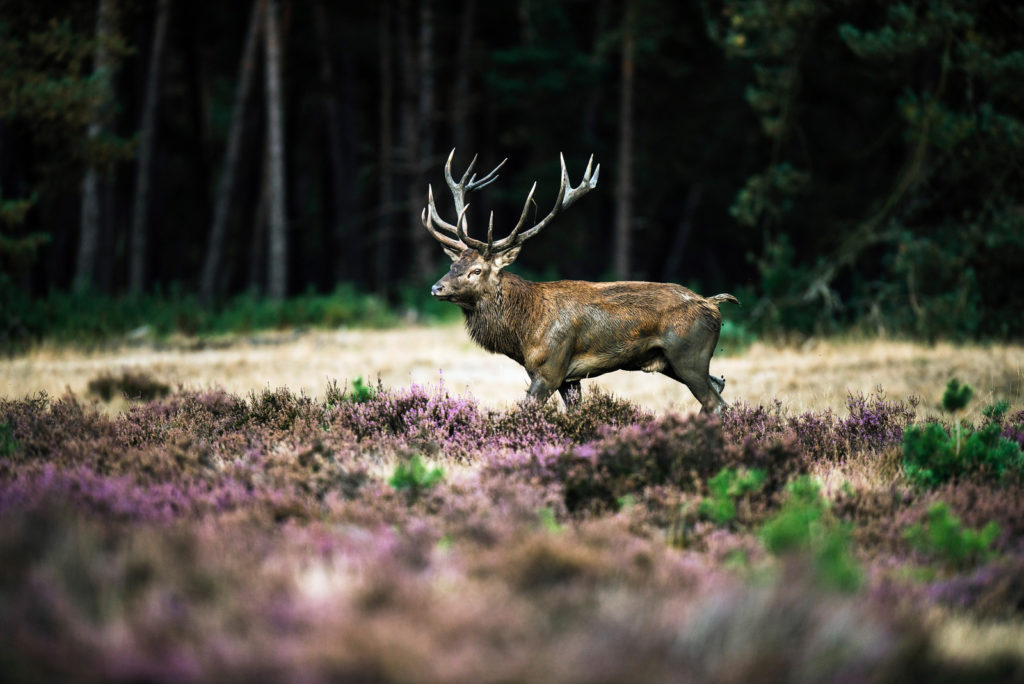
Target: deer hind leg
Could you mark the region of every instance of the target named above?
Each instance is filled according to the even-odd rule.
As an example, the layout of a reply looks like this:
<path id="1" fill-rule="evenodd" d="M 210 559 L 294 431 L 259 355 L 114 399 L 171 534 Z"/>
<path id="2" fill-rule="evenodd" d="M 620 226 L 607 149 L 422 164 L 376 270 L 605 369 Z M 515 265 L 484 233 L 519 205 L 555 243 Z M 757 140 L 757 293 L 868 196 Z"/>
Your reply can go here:
<path id="1" fill-rule="evenodd" d="M 559 387 L 558 391 L 566 407 L 569 408 L 579 405 L 581 398 L 581 385 L 579 381 L 566 381 Z"/>
<path id="2" fill-rule="evenodd" d="M 709 372 L 710 361 L 717 339 L 709 339 L 703 344 L 699 346 L 690 342 L 684 337 L 680 337 L 677 343 L 666 348 L 665 353 L 671 367 L 664 370 L 664 374 L 686 385 L 701 405 L 701 413 L 719 413 L 728 406 L 720 393 L 724 385 L 724 379 L 711 376 Z"/>

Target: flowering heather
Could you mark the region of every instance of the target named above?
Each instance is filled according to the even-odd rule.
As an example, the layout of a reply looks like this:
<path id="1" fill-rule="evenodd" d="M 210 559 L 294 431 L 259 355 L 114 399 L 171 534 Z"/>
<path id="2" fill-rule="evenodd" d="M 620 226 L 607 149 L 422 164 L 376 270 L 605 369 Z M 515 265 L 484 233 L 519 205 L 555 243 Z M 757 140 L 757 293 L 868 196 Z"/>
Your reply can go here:
<path id="1" fill-rule="evenodd" d="M 1002 437 L 1017 444 L 1024 451 L 1024 410 L 1016 412 L 1008 421 L 1003 424 Z"/>
<path id="2" fill-rule="evenodd" d="M 809 411 L 795 416 L 788 416 L 779 400 L 769 407 L 740 404 L 725 415 L 723 421 L 730 436 L 735 440 L 752 439 L 759 442 L 791 433 L 802 451 L 816 459 L 843 459 L 859 451 L 879 451 L 887 446 L 900 444 L 906 427 L 915 418 L 918 399 L 910 396 L 906 401 L 888 400 L 880 388 L 870 395 L 850 394 L 847 400 L 848 417 L 842 418 L 827 409 L 820 412 Z"/>
<path id="3" fill-rule="evenodd" d="M 381 680 L 386 681 L 677 681 L 682 671 L 693 681 L 921 679 L 950 672 L 950 663 L 929 646 L 933 627 L 918 617 L 935 604 L 965 617 L 1021 618 L 1024 501 L 1020 489 L 982 480 L 954 481 L 928 491 L 913 486 L 896 469 L 882 488 L 864 484 L 821 487 L 811 476 L 855 456 L 876 469 L 901 442 L 915 403 L 851 395 L 846 417 L 827 411 L 788 416 L 783 406 L 741 406 L 721 417 L 654 415 L 606 394 L 589 393 L 573 408 L 525 402 L 506 411 L 486 410 L 470 397 L 417 386 L 347 395 L 334 389 L 324 401 L 274 388 L 240 398 L 222 391 L 176 391 L 110 416 L 73 396 L 0 401 L 0 634 L 0 658 L 10 679 L 47 681 Z M 999 525 L 988 551 L 961 565 L 941 562 L 907 538 L 940 501 L 968 529 Z M 758 473 L 757 484 L 731 495 L 722 473 Z M 984 663 L 959 663 L 957 672 L 974 681 L 993 671 Z M 728 495 L 729 515 L 708 515 L 708 501 Z M 792 503 L 798 491 L 814 493 L 803 508 Z"/>

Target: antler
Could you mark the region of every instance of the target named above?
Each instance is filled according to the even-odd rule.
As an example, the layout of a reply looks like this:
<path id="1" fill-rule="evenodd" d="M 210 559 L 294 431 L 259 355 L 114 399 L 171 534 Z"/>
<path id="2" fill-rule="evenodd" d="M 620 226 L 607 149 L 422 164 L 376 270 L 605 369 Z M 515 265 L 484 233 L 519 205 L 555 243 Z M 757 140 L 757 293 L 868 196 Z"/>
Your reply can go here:
<path id="1" fill-rule="evenodd" d="M 456 224 L 452 225 L 441 218 L 437 211 L 432 192 L 432 187 L 428 185 L 428 205 L 421 214 L 421 220 L 429 232 L 443 245 L 458 252 L 471 248 L 485 253 L 489 244 L 469 237 L 466 233 L 464 216 L 469 205 L 465 203 L 466 193 L 480 189 L 498 178 L 497 172 L 507 163 L 507 158 L 479 180 L 471 174 L 477 160 L 476 154 L 458 183 L 452 177 L 451 166 L 455 150 L 453 147 L 446 162 L 444 171 L 446 180 L 453 195 L 456 213 L 458 217 Z M 436 230 L 435 225 L 457 236 L 457 240 Z M 489 229 L 489 242 L 491 233 Z"/>
<path id="2" fill-rule="evenodd" d="M 560 153 L 561 173 L 560 187 L 554 206 L 547 216 L 526 230 L 522 231 L 536 188 L 536 182 L 531 187 L 518 222 L 508 236 L 495 242 L 493 238 L 493 211 L 490 216 L 486 243 L 468 236 L 465 215 L 469 205 L 465 203 L 465 193 L 479 189 L 496 180 L 498 172 L 506 162 L 506 158 L 489 173 L 478 180 L 470 174 L 477 160 L 475 155 L 459 182 L 455 182 L 451 172 L 451 165 L 455 149 L 452 149 L 445 166 L 445 176 L 454 198 L 458 217 L 455 226 L 445 221 L 437 213 L 431 188 L 428 184 L 428 205 L 422 213 L 421 220 L 429 232 L 446 247 L 458 253 L 470 248 L 480 251 L 485 257 L 515 249 L 546 227 L 554 217 L 596 186 L 601 165 L 593 166 L 593 154 L 589 160 L 582 181 L 577 187 L 571 186 L 563 155 Z M 455 235 L 455 238 L 440 232 L 437 228 L 443 229 Z"/>
<path id="3" fill-rule="evenodd" d="M 505 238 L 495 243 L 489 243 L 488 247 L 491 252 L 498 253 L 510 250 L 519 246 L 528 239 L 540 232 L 561 210 L 570 206 L 577 200 L 596 186 L 598 180 L 600 164 L 593 168 L 593 155 L 591 155 L 582 180 L 578 187 L 572 188 L 565 163 L 564 157 L 560 152 L 561 174 L 561 179 L 559 191 L 554 206 L 549 214 L 543 219 L 525 231 L 521 233 L 536 186 L 536 182 L 532 185 L 519 220 L 512 232 Z"/>

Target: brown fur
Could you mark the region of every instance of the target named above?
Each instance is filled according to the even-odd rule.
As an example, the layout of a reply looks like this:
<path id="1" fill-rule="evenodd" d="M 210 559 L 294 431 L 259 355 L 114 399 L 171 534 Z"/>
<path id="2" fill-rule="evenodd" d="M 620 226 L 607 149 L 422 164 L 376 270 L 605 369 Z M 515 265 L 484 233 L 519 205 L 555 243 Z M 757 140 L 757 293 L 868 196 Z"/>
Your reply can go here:
<path id="1" fill-rule="evenodd" d="M 662 373 L 688 386 L 705 411 L 717 411 L 726 404 L 719 394 L 725 381 L 709 376 L 709 364 L 721 329 L 720 301 L 738 301 L 727 293 L 705 298 L 684 287 L 667 283 L 633 282 L 598 283 L 579 281 L 531 282 L 501 270 L 511 260 L 498 255 L 487 257 L 467 248 L 432 290 L 435 296 L 461 306 L 471 338 L 489 351 L 504 354 L 524 366 L 531 379 L 529 395 L 543 402 L 557 389 L 566 401 L 579 388 L 579 380 L 622 369 Z"/>

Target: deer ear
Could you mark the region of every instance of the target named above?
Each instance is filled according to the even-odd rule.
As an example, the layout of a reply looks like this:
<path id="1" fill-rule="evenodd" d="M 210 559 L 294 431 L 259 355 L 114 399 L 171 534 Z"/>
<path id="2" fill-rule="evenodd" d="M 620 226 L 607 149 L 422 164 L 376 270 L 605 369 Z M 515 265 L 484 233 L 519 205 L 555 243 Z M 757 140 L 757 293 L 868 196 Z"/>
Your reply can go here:
<path id="1" fill-rule="evenodd" d="M 521 249 L 521 246 L 517 246 L 495 255 L 493 258 L 492 263 L 496 268 L 501 269 L 513 263 L 516 259 Z"/>
<path id="2" fill-rule="evenodd" d="M 453 262 L 459 260 L 461 257 L 461 253 L 453 250 L 443 246 L 443 250 L 445 253 Z"/>

